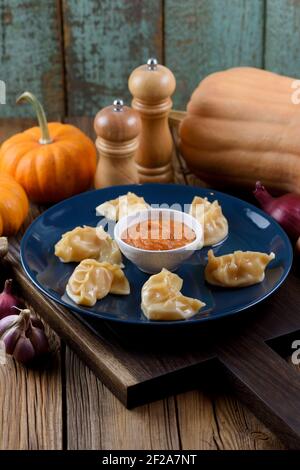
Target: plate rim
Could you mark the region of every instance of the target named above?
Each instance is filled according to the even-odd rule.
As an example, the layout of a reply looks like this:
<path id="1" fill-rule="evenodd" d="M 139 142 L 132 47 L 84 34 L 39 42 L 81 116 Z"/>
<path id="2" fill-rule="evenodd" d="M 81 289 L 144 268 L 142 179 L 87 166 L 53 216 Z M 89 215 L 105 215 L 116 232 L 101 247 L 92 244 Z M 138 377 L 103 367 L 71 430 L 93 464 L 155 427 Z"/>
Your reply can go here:
<path id="1" fill-rule="evenodd" d="M 120 323 L 123 325 L 131 325 L 144 327 L 149 325 L 159 327 L 170 326 L 198 326 L 202 323 L 219 320 L 232 316 L 249 309 L 254 306 L 262 302 L 276 291 L 283 284 L 290 272 L 293 261 L 293 249 L 289 237 L 275 219 L 261 209 L 246 201 L 233 195 L 209 188 L 203 188 L 199 187 L 173 183 L 174 184 L 159 184 L 160 187 L 168 188 L 171 187 L 179 187 L 199 190 L 203 190 L 214 193 L 218 198 L 218 194 L 237 201 L 245 203 L 273 223 L 279 231 L 288 249 L 287 258 L 287 268 L 272 289 L 258 299 L 252 301 L 241 308 L 237 307 L 226 313 L 220 314 L 217 316 L 209 315 L 196 319 L 191 322 L 185 319 L 181 320 L 165 321 L 156 321 L 150 320 L 142 322 L 136 320 L 108 317 L 109 314 L 96 313 L 92 311 L 85 311 L 75 305 L 71 306 L 61 299 L 59 299 L 45 289 L 43 285 L 36 280 L 31 270 L 25 261 L 24 257 L 25 251 L 25 245 L 30 236 L 31 231 L 33 226 L 37 224 L 39 220 L 44 217 L 46 213 L 54 212 L 69 201 L 80 198 L 86 194 L 97 193 L 105 190 L 122 188 L 122 189 L 131 187 L 131 191 L 134 187 L 152 187 L 158 185 L 154 183 L 119 185 L 103 188 L 90 190 L 73 196 L 57 203 L 48 208 L 32 221 L 32 222 L 27 228 L 21 240 L 20 247 L 20 257 L 22 268 L 31 282 L 45 295 L 53 301 L 61 305 L 72 312 L 75 312 L 87 318 L 91 317 L 99 320 Z"/>

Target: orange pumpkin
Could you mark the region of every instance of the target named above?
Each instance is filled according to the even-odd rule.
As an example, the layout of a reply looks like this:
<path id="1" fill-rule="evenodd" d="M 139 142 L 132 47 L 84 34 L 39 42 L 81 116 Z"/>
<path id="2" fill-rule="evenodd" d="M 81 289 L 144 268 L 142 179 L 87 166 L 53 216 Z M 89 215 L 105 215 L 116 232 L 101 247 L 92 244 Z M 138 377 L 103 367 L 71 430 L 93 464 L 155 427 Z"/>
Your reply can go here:
<path id="1" fill-rule="evenodd" d="M 86 190 L 91 186 L 96 168 L 96 150 L 93 143 L 84 133 L 74 126 L 57 122 L 48 123 L 43 109 L 36 97 L 28 92 L 24 92 L 16 102 L 27 101 L 34 106 L 40 127 L 34 127 L 13 136 L 3 143 L 0 152 L 0 171 L 8 172 L 22 185 L 31 200 L 40 203 L 56 202 Z"/>
<path id="2" fill-rule="evenodd" d="M 3 235 L 7 236 L 16 234 L 27 216 L 29 207 L 28 199 L 24 190 L 10 175 L 0 172 L 0 236 Z"/>
<path id="3" fill-rule="evenodd" d="M 300 106 L 296 104 L 299 97 L 299 83 L 293 79 L 262 70 L 244 67 L 215 73 L 205 78 L 194 92 L 187 106 L 187 114 L 180 126 L 181 151 L 190 169 L 211 186 L 220 186 L 248 188 L 254 188 L 255 182 L 259 180 L 275 192 L 293 192 L 300 193 Z"/>

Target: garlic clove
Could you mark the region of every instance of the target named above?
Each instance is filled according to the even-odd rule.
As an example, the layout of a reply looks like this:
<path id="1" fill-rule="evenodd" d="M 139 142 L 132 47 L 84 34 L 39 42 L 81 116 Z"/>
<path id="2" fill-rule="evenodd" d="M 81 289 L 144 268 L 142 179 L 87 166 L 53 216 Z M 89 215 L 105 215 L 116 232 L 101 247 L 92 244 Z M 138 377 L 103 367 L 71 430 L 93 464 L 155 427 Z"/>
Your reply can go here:
<path id="1" fill-rule="evenodd" d="M 43 330 L 39 328 L 32 326 L 30 330 L 31 331 L 28 331 L 27 335 L 31 342 L 35 350 L 36 355 L 41 355 L 45 354 L 49 351 L 49 347 L 47 338 Z"/>
<path id="2" fill-rule="evenodd" d="M 1 338 L 5 345 L 6 351 L 7 354 L 12 355 L 14 352 L 16 344 L 22 332 L 18 326 L 14 326 L 16 327 L 12 327 L 7 331 L 3 334 L 2 338 Z"/>
<path id="3" fill-rule="evenodd" d="M 25 364 L 33 360 L 36 355 L 35 350 L 29 338 L 28 338 L 24 336 L 20 336 L 15 346 L 13 353 L 14 358 L 19 362 L 23 364 Z"/>
<path id="4" fill-rule="evenodd" d="M 44 325 L 41 320 L 37 317 L 33 315 L 31 315 L 30 318 L 32 326 L 36 327 L 40 329 L 44 330 Z"/>
<path id="5" fill-rule="evenodd" d="M 0 339 L 2 335 L 19 319 L 19 316 L 17 315 L 10 315 L 0 320 Z"/>

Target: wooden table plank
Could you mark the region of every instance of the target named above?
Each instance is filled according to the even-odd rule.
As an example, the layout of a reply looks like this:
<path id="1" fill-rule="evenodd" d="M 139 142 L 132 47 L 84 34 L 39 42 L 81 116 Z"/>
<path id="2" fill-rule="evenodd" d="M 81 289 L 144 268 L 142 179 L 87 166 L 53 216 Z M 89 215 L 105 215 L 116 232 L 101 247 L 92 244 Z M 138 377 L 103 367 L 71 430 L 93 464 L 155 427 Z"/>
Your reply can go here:
<path id="1" fill-rule="evenodd" d="M 16 449 L 21 450 L 43 450 L 62 449 L 63 444 L 62 429 L 62 384 L 60 350 L 60 340 L 50 328 L 46 326 L 46 331 L 51 345 L 52 355 L 45 368 L 35 369 L 25 368 L 8 356 L 6 365 L 0 365 L 0 450 L 6 450 Z"/>
<path id="2" fill-rule="evenodd" d="M 80 360 L 68 347 L 66 357 L 66 374 L 68 421 L 68 449 L 180 449 L 177 428 L 175 402 L 173 397 L 142 406 L 130 411 L 126 409 Z"/>
<path id="3" fill-rule="evenodd" d="M 186 450 L 190 449 L 211 450 L 255 449 L 260 450 L 283 449 L 283 444 L 243 405 L 229 394 L 198 391 L 192 391 L 142 406 L 130 411 L 125 409 L 109 390 L 105 387 L 71 350 L 67 348 L 66 358 L 68 426 L 68 449 L 145 449 Z"/>
<path id="4" fill-rule="evenodd" d="M 239 450 L 243 449 L 248 450 L 257 449 L 261 450 L 282 449 L 283 445 L 248 409 L 226 392 L 198 391 L 192 391 L 177 396 L 178 417 L 180 434 L 183 449 L 224 450 Z"/>

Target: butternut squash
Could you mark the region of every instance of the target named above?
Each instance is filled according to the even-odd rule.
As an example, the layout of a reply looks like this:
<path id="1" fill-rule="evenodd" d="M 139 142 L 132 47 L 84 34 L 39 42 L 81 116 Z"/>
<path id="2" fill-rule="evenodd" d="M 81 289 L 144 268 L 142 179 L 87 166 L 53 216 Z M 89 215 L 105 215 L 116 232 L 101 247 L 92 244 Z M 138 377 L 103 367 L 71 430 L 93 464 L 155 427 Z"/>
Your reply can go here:
<path id="1" fill-rule="evenodd" d="M 180 149 L 190 169 L 211 186 L 235 186 L 243 188 L 253 188 L 258 179 L 274 192 L 293 192 L 300 193 L 300 103 L 300 83 L 291 78 L 255 68 L 242 67 L 215 73 L 205 78 L 192 95 L 187 107 L 187 113 L 180 125 Z"/>

